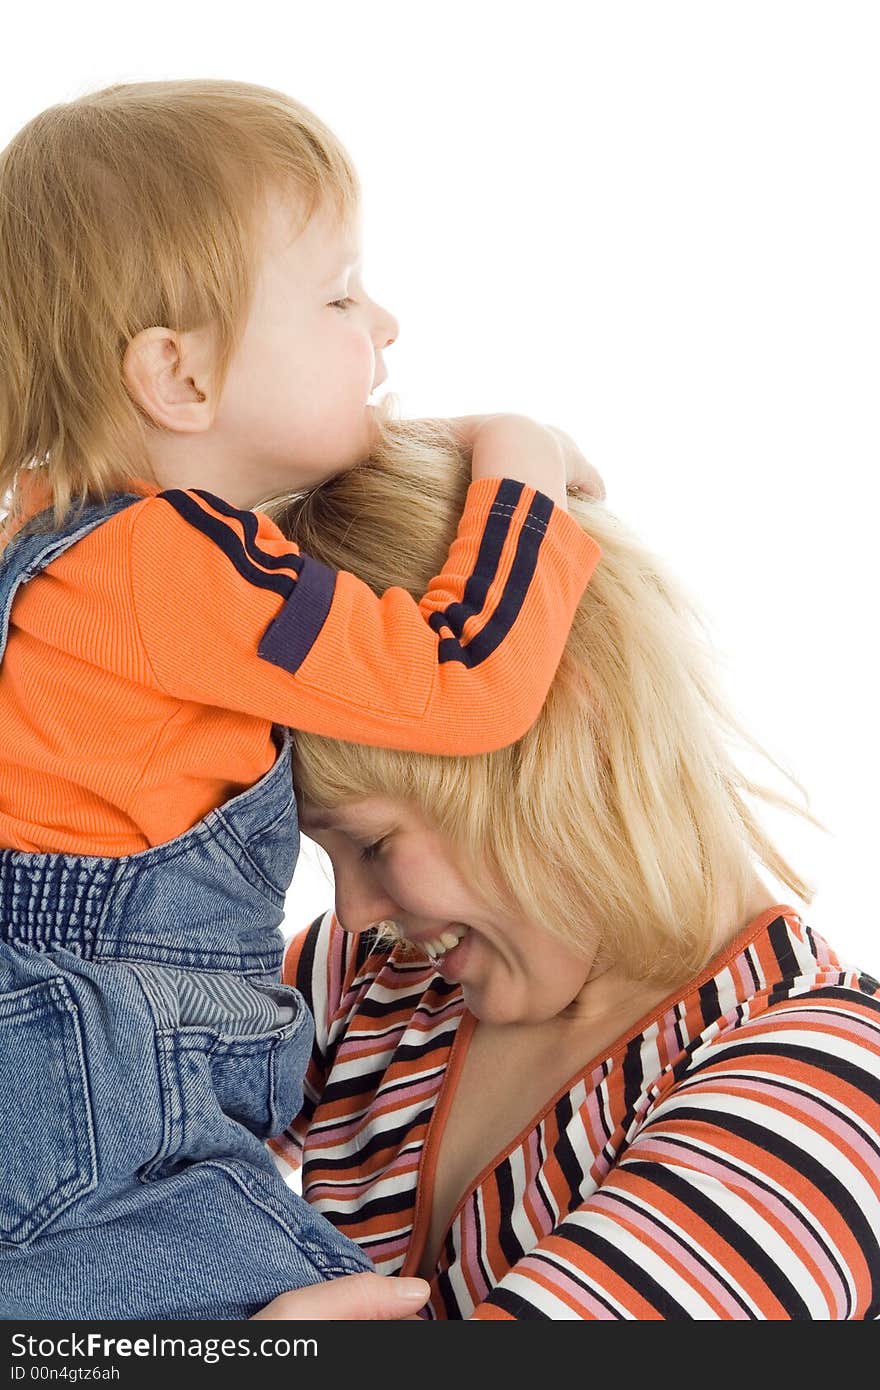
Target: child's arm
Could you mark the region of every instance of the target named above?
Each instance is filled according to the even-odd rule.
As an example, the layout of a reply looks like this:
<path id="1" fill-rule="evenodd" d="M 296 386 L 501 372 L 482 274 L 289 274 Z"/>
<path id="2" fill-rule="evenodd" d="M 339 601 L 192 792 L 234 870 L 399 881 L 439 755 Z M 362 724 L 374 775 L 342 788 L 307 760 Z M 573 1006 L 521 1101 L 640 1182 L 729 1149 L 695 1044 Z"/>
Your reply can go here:
<path id="1" fill-rule="evenodd" d="M 546 493 L 513 478 L 482 477 L 471 483 L 457 535 L 443 569 L 418 604 L 400 587 L 378 597 L 357 576 L 333 570 L 300 552 L 265 515 L 237 509 L 213 495 L 196 490 L 166 492 L 131 508 L 131 585 L 148 674 L 161 690 L 180 699 L 232 709 L 331 737 L 389 747 L 450 754 L 473 754 L 503 747 L 521 737 L 537 718 L 561 658 L 576 606 L 600 556 L 599 546 Z M 548 442 L 545 463 L 548 491 L 560 489 L 561 452 Z M 536 482 L 541 462 L 531 457 L 527 466 Z"/>

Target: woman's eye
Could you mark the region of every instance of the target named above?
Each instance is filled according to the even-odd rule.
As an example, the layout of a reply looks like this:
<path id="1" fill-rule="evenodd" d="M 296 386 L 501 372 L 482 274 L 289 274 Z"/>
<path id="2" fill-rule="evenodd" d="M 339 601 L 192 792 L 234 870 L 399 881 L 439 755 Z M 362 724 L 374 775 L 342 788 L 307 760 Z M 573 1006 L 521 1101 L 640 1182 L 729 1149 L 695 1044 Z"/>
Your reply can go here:
<path id="1" fill-rule="evenodd" d="M 331 302 L 330 307 L 336 307 L 342 309 L 346 308 L 349 304 L 353 304 L 355 302 L 350 298 L 346 298 Z"/>
<path id="2" fill-rule="evenodd" d="M 378 840 L 372 844 L 365 847 L 360 853 L 359 857 L 361 861 L 370 862 L 376 858 L 384 842 L 384 838 Z"/>

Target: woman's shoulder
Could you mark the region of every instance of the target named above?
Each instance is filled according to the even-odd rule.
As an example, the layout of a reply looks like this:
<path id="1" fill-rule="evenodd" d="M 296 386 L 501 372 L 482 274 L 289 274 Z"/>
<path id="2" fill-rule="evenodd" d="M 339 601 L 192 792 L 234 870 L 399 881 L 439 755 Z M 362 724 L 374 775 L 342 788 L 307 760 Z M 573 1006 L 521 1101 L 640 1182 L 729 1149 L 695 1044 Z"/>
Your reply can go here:
<path id="1" fill-rule="evenodd" d="M 763 1055 L 785 1056 L 791 1061 L 808 1054 L 817 1066 L 824 1055 L 830 1060 L 851 1048 L 856 1039 L 863 1054 L 871 1058 L 870 1068 L 880 1070 L 880 984 L 870 973 L 842 958 L 825 937 L 807 923 L 798 911 L 788 907 L 767 914 L 766 919 L 732 944 L 731 949 L 713 963 L 676 1006 L 679 1017 L 687 1018 L 691 1041 L 688 1050 L 690 1068 L 716 1064 L 721 1054 L 742 1055 L 744 1050 L 759 1048 Z"/>

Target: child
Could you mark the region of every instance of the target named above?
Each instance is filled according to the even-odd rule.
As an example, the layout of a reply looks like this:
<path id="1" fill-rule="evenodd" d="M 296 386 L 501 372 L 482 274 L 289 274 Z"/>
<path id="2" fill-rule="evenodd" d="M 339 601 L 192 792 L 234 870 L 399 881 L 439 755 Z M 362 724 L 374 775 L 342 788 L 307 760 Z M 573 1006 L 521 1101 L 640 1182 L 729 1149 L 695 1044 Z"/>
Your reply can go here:
<path id="1" fill-rule="evenodd" d="M 309 559 L 255 505 L 270 494 L 309 487 L 367 457 L 376 426 L 367 395 L 385 376 L 381 353 L 398 332 L 393 317 L 368 298 L 356 270 L 357 177 L 333 134 L 304 107 L 276 91 L 229 82 L 200 80 L 115 86 L 38 114 L 0 155 L 0 493 L 9 505 L 0 570 L 0 1088 L 4 1124 L 0 1213 L 0 1315 L 6 1318 L 245 1318 L 279 1292 L 370 1267 L 369 1260 L 284 1185 L 264 1144 L 297 1114 L 313 1028 L 298 992 L 279 983 L 284 901 L 299 850 L 288 728 L 403 749 L 476 755 L 514 742 L 535 720 L 554 676 L 573 615 L 600 551 L 565 511 L 565 463 L 558 437 L 521 417 L 498 417 L 474 433 L 473 480 L 454 545 L 420 604 L 399 588 L 377 598 L 362 581 Z"/>

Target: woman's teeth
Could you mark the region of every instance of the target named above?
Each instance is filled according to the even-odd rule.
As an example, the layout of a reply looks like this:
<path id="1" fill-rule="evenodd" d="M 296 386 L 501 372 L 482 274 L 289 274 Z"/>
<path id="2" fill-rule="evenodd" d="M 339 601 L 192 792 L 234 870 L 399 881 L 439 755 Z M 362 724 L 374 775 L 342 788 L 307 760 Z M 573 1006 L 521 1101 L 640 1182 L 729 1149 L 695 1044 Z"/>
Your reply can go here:
<path id="1" fill-rule="evenodd" d="M 449 950 L 456 946 L 470 928 L 466 926 L 457 924 L 447 928 L 436 938 L 419 942 L 433 960 L 439 959 Z"/>

